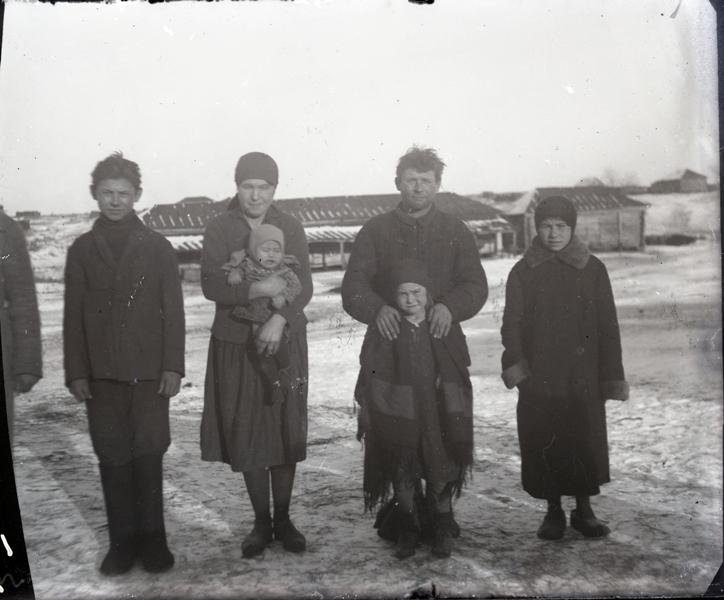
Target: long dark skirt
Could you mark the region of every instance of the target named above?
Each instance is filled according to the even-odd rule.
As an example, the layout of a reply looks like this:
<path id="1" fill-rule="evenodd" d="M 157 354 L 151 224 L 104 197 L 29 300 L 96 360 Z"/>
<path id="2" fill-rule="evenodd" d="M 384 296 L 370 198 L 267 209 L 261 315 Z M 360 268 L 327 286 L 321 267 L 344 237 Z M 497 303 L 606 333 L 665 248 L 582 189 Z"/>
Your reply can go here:
<path id="1" fill-rule="evenodd" d="M 249 352 L 255 352 L 253 341 L 242 345 L 220 340 L 212 336 L 209 348 L 200 441 L 202 460 L 226 462 L 235 471 L 245 471 L 302 461 L 306 458 L 307 418 L 307 352 L 306 331 L 290 338 L 290 375 L 293 385 L 282 404 L 270 405 L 264 401 L 265 381 L 250 358 Z"/>

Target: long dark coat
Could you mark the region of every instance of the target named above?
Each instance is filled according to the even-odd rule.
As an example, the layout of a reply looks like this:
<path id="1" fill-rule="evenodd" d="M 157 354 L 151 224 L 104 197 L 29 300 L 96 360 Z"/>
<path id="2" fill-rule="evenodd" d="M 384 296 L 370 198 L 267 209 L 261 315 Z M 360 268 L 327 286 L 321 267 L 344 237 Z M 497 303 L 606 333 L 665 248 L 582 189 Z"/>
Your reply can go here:
<path id="1" fill-rule="evenodd" d="M 605 267 L 575 236 L 566 248 L 556 253 L 546 250 L 536 237 L 522 260 L 517 262 L 509 275 L 506 288 L 506 301 L 501 332 L 504 349 L 502 359 L 503 379 L 508 388 L 519 386 L 519 400 L 517 409 L 523 488 L 535 498 L 551 498 L 562 495 L 596 495 L 600 485 L 610 480 L 605 409 L 605 399 L 627 399 L 628 390 L 623 371 L 619 329 L 611 286 Z"/>
<path id="2" fill-rule="evenodd" d="M 150 230 L 134 215 L 135 223 L 120 261 L 116 262 L 110 247 L 99 231 L 97 221 L 91 231 L 78 237 L 68 250 L 65 274 L 65 300 L 63 335 L 66 385 L 76 379 L 105 379 L 118 381 L 157 380 L 162 371 L 174 371 L 184 376 L 184 351 L 185 333 L 183 297 L 176 258 L 172 246 L 162 235 Z"/>
<path id="3" fill-rule="evenodd" d="M 13 413 L 14 406 L 13 401 L 14 379 L 22 373 L 42 378 L 41 338 L 39 313 L 32 269 L 24 233 L 15 221 L 0 210 L 0 335 L 2 342 L 2 355 L 6 403 L 9 427 L 12 432 Z"/>

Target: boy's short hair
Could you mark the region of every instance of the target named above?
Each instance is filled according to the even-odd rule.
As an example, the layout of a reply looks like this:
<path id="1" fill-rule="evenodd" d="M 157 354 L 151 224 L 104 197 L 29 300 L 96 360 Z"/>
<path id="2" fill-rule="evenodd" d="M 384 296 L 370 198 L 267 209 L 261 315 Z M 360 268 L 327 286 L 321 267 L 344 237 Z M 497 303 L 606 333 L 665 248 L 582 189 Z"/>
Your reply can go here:
<path id="1" fill-rule="evenodd" d="M 92 181 L 90 187 L 91 195 L 95 197 L 95 192 L 98 185 L 101 181 L 108 179 L 124 179 L 131 183 L 136 191 L 141 191 L 141 176 L 138 164 L 123 157 L 123 153 L 119 151 L 114 153 L 97 163 L 91 174 Z"/>
<path id="2" fill-rule="evenodd" d="M 399 160 L 396 172 L 396 181 L 398 182 L 404 170 L 410 168 L 420 172 L 434 171 L 437 183 L 440 182 L 445 163 L 440 159 L 435 149 L 413 146 Z"/>

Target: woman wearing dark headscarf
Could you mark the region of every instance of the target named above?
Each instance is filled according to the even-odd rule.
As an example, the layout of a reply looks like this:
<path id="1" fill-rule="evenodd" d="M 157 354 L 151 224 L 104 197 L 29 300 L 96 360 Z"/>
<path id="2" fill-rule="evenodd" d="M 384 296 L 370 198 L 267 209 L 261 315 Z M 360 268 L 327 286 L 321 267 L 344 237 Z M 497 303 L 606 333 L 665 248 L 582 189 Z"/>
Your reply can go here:
<path id="1" fill-rule="evenodd" d="M 278 179 L 278 167 L 270 156 L 256 151 L 240 157 L 235 171 L 236 193 L 225 212 L 211 221 L 205 231 L 201 265 L 203 294 L 216 303 L 216 312 L 211 334 L 206 377 L 203 416 L 201 426 L 202 460 L 226 462 L 236 472 L 242 472 L 255 515 L 254 527 L 242 542 L 242 555 L 247 558 L 260 554 L 273 539 L 280 540 L 288 551 L 300 552 L 306 549 L 306 540 L 290 521 L 289 513 L 296 463 L 306 458 L 307 412 L 307 364 L 306 319 L 303 310 L 313 295 L 306 238 L 302 225 L 294 218 L 272 206 Z M 246 248 L 250 233 L 264 223 L 278 227 L 284 234 L 286 252 L 296 257 L 299 264 L 293 268 L 302 285 L 302 290 L 288 306 L 273 309 L 271 317 L 253 333 L 250 322 L 232 318 L 233 307 L 246 305 L 256 298 L 272 298 L 285 290 L 286 282 L 276 274 L 262 281 L 244 281 L 237 285 L 228 285 L 225 266 L 232 253 Z M 282 342 L 288 343 L 290 358 L 289 386 L 284 392 L 285 400 L 281 403 L 268 401 L 271 390 L 259 369 L 255 354 L 273 356 Z M 270 481 L 273 494 L 274 517 L 270 513 Z"/>
<path id="2" fill-rule="evenodd" d="M 605 405 L 607 399 L 627 400 L 628 386 L 624 377 L 619 329 L 611 286 L 606 268 L 574 234 L 577 216 L 574 205 L 566 197 L 548 197 L 538 204 L 535 213 L 536 236 L 522 259 L 515 264 L 508 278 L 506 289 L 506 301 L 501 332 L 504 349 L 502 357 L 503 379 L 507 387 L 519 387 L 517 412 L 523 487 L 532 497 L 548 500 L 548 510 L 537 534 L 541 539 L 560 539 L 566 527 L 566 516 L 561 506 L 561 495 L 576 496 L 576 509 L 571 512 L 571 526 L 587 537 L 600 537 L 609 534 L 609 528 L 594 515 L 589 497 L 600 493 L 599 485 L 609 482 L 609 471 Z"/>

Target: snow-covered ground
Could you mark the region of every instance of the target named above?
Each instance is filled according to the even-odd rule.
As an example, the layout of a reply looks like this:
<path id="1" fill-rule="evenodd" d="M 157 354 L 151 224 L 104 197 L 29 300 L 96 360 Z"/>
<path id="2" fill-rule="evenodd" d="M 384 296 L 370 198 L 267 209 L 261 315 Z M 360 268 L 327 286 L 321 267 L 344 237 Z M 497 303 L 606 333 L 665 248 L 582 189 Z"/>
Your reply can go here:
<path id="1" fill-rule="evenodd" d="M 614 531 L 607 540 L 586 540 L 570 529 L 560 542 L 542 542 L 534 536 L 545 506 L 521 491 L 515 417 L 516 393 L 506 390 L 499 379 L 500 329 L 505 279 L 515 258 L 484 260 L 492 293 L 483 311 L 463 325 L 471 348 L 475 406 L 476 461 L 473 479 L 455 507 L 463 531 L 450 560 L 433 559 L 426 547 L 404 562 L 393 559 L 390 546 L 375 535 L 372 516 L 363 514 L 361 493 L 362 449 L 356 441 L 352 397 L 363 327 L 343 313 L 338 292 L 341 271 L 315 273 L 315 295 L 309 307 L 310 394 L 308 459 L 299 465 L 292 511 L 296 525 L 308 536 L 309 550 L 301 556 L 286 554 L 277 543 L 253 561 L 241 559 L 240 544 L 253 519 L 241 477 L 220 464 L 204 463 L 199 458 L 199 433 L 208 332 L 213 310 L 196 285 L 185 284 L 187 319 L 187 374 L 181 393 L 172 402 L 172 444 L 165 460 L 166 529 L 178 562 L 171 572 L 152 577 L 136 567 L 129 575 L 107 579 L 96 571 L 108 543 L 99 477 L 82 406 L 75 403 L 63 387 L 61 335 L 62 317 L 62 265 L 67 243 L 90 224 L 86 219 L 50 220 L 43 234 L 50 243 L 37 243 L 33 249 L 43 323 L 45 377 L 30 394 L 17 399 L 15 461 L 17 486 L 36 597 L 41 598 L 92 597 L 279 597 L 400 596 L 422 585 L 443 595 L 581 595 L 697 594 L 704 591 L 722 561 L 722 402 L 719 244 L 702 241 L 682 248 L 653 247 L 642 253 L 601 254 L 610 271 L 618 305 L 631 398 L 627 403 L 608 402 L 612 481 L 593 505 Z"/>

